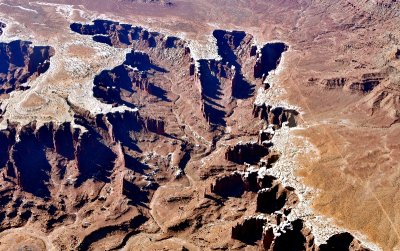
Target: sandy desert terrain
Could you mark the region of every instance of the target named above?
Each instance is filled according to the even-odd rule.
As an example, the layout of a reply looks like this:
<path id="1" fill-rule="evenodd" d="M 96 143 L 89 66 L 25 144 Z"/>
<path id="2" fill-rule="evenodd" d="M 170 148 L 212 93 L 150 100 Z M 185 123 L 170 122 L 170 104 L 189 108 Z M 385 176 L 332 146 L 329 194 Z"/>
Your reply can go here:
<path id="1" fill-rule="evenodd" d="M 341 250 L 400 250 L 400 205 L 398 201 L 400 184 L 400 4 L 397 0 L 336 1 L 290 0 L 193 0 L 30 0 L 0 0 L 0 250 Z"/>

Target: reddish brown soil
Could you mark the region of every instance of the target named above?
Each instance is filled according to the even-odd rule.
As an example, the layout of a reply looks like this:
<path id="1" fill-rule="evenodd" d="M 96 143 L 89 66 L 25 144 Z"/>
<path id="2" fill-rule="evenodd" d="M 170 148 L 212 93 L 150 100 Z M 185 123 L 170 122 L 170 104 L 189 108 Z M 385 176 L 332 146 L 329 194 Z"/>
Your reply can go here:
<path id="1" fill-rule="evenodd" d="M 400 154 L 400 79 L 399 42 L 400 4 L 395 1 L 276 1 L 180 0 L 172 1 L 48 0 L 44 1 L 6 0 L 1 3 L 0 24 L 4 45 L 19 39 L 30 41 L 29 48 L 47 48 L 44 60 L 50 59 L 50 68 L 29 70 L 27 57 L 1 52 L 12 60 L 24 61 L 20 68 L 13 64 L 0 74 L 0 85 L 9 95 L 0 95 L 0 165 L 1 171 L 0 196 L 0 247 L 40 250 L 104 250 L 124 248 L 131 250 L 259 250 L 287 250 L 291 248 L 310 250 L 363 250 L 363 246 L 348 233 L 325 237 L 326 244 L 314 243 L 313 231 L 302 220 L 286 221 L 287 217 L 303 198 L 276 178 L 250 179 L 247 162 L 256 168 L 273 166 L 279 153 L 273 151 L 268 135 L 259 133 L 270 125 L 277 131 L 288 121 L 304 128 L 296 133 L 316 147 L 317 151 L 299 157 L 298 174 L 306 185 L 319 190 L 312 203 L 316 214 L 333 218 L 336 224 L 352 233 L 361 234 L 384 250 L 400 250 L 400 213 L 397 206 Z M 284 66 L 274 78 L 285 91 L 279 98 L 298 108 L 254 106 L 258 88 L 268 88 L 256 71 L 267 68 L 259 53 L 252 53 L 255 43 L 260 51 L 267 41 L 277 40 L 289 45 Z M 117 21 L 134 27 L 115 24 L 103 31 L 82 26 L 100 18 Z M 134 60 L 139 56 L 141 50 L 149 59 Z M 218 53 L 222 60 L 208 59 Z M 25 81 L 30 88 L 19 88 Z M 169 41 L 167 35 L 180 37 Z M 231 29 L 246 33 L 230 33 Z"/>

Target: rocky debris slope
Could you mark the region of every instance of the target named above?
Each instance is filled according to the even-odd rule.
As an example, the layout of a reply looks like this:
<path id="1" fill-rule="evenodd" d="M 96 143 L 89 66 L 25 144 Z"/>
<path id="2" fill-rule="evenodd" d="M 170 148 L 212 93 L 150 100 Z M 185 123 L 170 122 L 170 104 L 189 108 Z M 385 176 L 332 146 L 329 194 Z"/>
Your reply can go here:
<path id="1" fill-rule="evenodd" d="M 50 65 L 50 59 L 54 54 L 54 50 L 49 46 L 33 46 L 31 42 L 18 40 L 8 43 L 0 43 L 0 94 L 7 94 L 14 90 L 24 89 L 23 84 L 32 79 L 47 71 Z"/>
<path id="2" fill-rule="evenodd" d="M 387 78 L 388 74 L 378 72 L 376 73 L 366 73 L 362 74 L 360 78 L 352 78 L 346 77 L 348 78 L 339 77 L 320 80 L 316 78 L 309 79 L 309 83 L 312 84 L 318 83 L 328 89 L 332 89 L 341 88 L 349 90 L 355 92 L 365 94 L 371 92 L 375 88 L 386 78 Z"/>
<path id="3" fill-rule="evenodd" d="M 0 216 L 4 220 L 1 229 L 3 230 L 36 222 L 36 226 L 43 231 L 51 232 L 62 224 L 76 224 L 76 217 L 82 217 L 79 234 L 80 242 L 71 242 L 70 247 L 81 250 L 86 250 L 104 236 L 115 236 L 111 245 L 119 245 L 126 236 L 146 221 L 147 217 L 136 210 L 137 206 L 147 202 L 150 195 L 158 186 L 157 181 L 147 176 L 146 171 L 135 152 L 141 151 L 135 143 L 158 133 L 164 133 L 164 128 L 159 122 L 143 117 L 136 111 L 128 111 L 94 115 L 75 107 L 75 121 L 61 124 L 47 123 L 37 128 L 35 122 L 21 127 L 17 124 L 9 124 L 7 129 L 0 131 L 1 146 L 0 151 L 1 183 L 0 192 L 2 198 Z M 100 225 L 97 221 L 98 214 L 105 216 L 103 210 L 108 215 Z M 115 207 L 108 203 L 112 201 L 120 206 Z M 66 239 L 77 238 L 70 234 Z M 64 243 L 58 248 L 63 248 Z"/>
<path id="4" fill-rule="evenodd" d="M 371 63 L 364 62 L 358 58 L 363 55 L 357 55 L 357 58 L 352 59 L 350 64 L 351 74 L 346 71 L 327 77 L 326 74 L 322 75 L 315 75 L 309 78 L 306 84 L 312 87 L 317 86 L 321 87 L 325 90 L 329 91 L 336 90 L 342 90 L 347 93 L 345 95 L 351 94 L 356 101 L 352 106 L 362 110 L 369 114 L 371 118 L 368 123 L 382 124 L 389 126 L 399 122 L 400 107 L 399 102 L 399 80 L 400 66 L 397 54 L 398 51 L 397 46 L 387 50 L 376 63 L 380 65 L 379 67 L 370 65 Z M 396 38 L 390 34 L 389 41 L 396 44 Z M 349 45 L 343 53 L 345 54 L 347 50 L 351 50 L 353 45 Z M 337 62 L 342 62 L 338 57 Z M 385 5 L 381 5 L 387 8 L 391 9 Z"/>
<path id="5" fill-rule="evenodd" d="M 6 128 L 0 131 L 0 179 L 0 207 L 1 231 L 19 227 L 32 228 L 45 234 L 57 249 L 88 250 L 100 247 L 106 249 L 129 248 L 128 240 L 148 235 L 155 239 L 174 239 L 192 242 L 202 248 L 228 249 L 236 247 L 257 246 L 266 250 L 277 250 L 285 246 L 288 238 L 299 238 L 294 247 L 313 247 L 312 235 L 300 220 L 289 222 L 288 218 L 300 199 L 293 188 L 285 185 L 275 177 L 265 174 L 265 170 L 271 168 L 280 157 L 272 148 L 272 140 L 279 128 L 297 126 L 299 113 L 294 109 L 284 106 L 273 106 L 265 102 L 255 105 L 254 89 L 258 86 L 265 91 L 271 87 L 266 81 L 270 72 L 276 69 L 282 54 L 288 47 L 283 43 L 267 44 L 261 47 L 256 46 L 253 36 L 242 31 L 214 30 L 213 35 L 216 41 L 219 58 L 194 60 L 190 48 L 185 40 L 134 26 L 106 20 L 96 20 L 91 24 L 72 23 L 70 27 L 74 36 L 85 35 L 104 48 L 118 48 L 126 54 L 117 64 L 101 71 L 93 80 L 93 96 L 101 103 L 114 108 L 98 114 L 75 104 L 69 96 L 64 98 L 73 120 L 60 123 L 50 122 L 42 124 L 35 121 L 25 125 L 6 120 Z M 222 232 L 220 240 L 212 239 Z M 231 236 L 226 235 L 226 229 L 231 229 Z"/>
<path id="6" fill-rule="evenodd" d="M 326 90 L 332 90 L 337 89 L 347 91 L 355 94 L 364 95 L 360 100 L 360 106 L 367 110 L 370 114 L 382 119 L 382 122 L 387 120 L 389 124 L 391 124 L 399 122 L 400 110 L 399 98 L 400 96 L 399 91 L 398 78 L 399 70 L 393 67 L 389 67 L 384 70 L 379 72 L 370 72 L 364 73 L 359 77 L 336 77 L 324 79 L 314 78 L 310 78 L 307 84 L 323 86 Z"/>
<path id="7" fill-rule="evenodd" d="M 394 82 L 390 82 L 385 86 L 376 90 L 372 95 L 365 98 L 363 102 L 367 107 L 371 114 L 376 115 L 381 115 L 377 117 L 389 117 L 389 123 L 391 124 L 400 123 L 400 85 Z"/>

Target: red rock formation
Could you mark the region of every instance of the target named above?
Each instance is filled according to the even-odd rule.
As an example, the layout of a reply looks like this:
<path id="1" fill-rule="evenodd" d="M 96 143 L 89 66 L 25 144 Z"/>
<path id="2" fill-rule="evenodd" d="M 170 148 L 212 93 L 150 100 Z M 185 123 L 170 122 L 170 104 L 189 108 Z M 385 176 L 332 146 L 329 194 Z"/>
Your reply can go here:
<path id="1" fill-rule="evenodd" d="M 385 86 L 380 86 L 375 90 L 368 96 L 367 95 L 365 103 L 368 108 L 371 114 L 383 115 L 382 121 L 388 121 L 388 124 L 400 123 L 400 86 L 395 82 L 390 82 Z"/>
<path id="2" fill-rule="evenodd" d="M 240 197 L 245 191 L 256 192 L 265 188 L 271 188 L 275 182 L 276 178 L 272 176 L 267 175 L 261 176 L 258 175 L 258 170 L 252 171 L 247 171 L 243 174 L 236 172 L 229 174 L 222 175 L 217 177 L 211 185 L 211 192 L 219 195 L 223 197 Z"/>
<path id="3" fill-rule="evenodd" d="M 189 67 L 189 74 L 190 76 L 194 76 L 195 74 L 195 63 L 191 63 Z"/>
<path id="4" fill-rule="evenodd" d="M 315 251 L 319 249 L 314 242 L 314 238 L 312 234 L 310 229 L 305 226 L 302 220 L 296 220 L 292 222 L 285 222 L 278 226 L 269 225 L 265 227 L 262 234 L 261 249 L 267 251 L 272 251 L 295 250 Z"/>
<path id="5" fill-rule="evenodd" d="M 35 195 L 45 197 L 49 195 L 47 184 L 51 172 L 57 170 L 57 176 L 62 180 L 67 165 L 77 167 L 78 174 L 76 185 L 78 186 L 87 180 L 93 178 L 99 181 L 107 181 L 110 172 L 113 168 L 117 155 L 111 146 L 117 142 L 133 147 L 133 141 L 129 133 L 138 133 L 143 130 L 164 134 L 164 122 L 152 119 L 144 119 L 136 112 L 126 112 L 122 113 L 112 113 L 95 117 L 81 117 L 78 112 L 75 122 L 86 128 L 85 132 L 72 128 L 70 123 L 64 123 L 58 126 L 51 123 L 45 124 L 39 128 L 35 128 L 35 124 L 29 124 L 21 128 L 18 135 L 14 126 L 10 124 L 8 129 L 0 131 L 0 138 L 2 143 L 0 147 L 0 168 L 7 167 L 5 175 L 12 179 L 16 177 L 16 183 L 25 191 Z M 54 162 L 58 163 L 55 167 Z"/>
<path id="6" fill-rule="evenodd" d="M 195 78 L 195 83 L 198 87 L 201 95 L 203 117 L 207 120 L 210 125 L 225 125 L 225 116 L 226 112 L 222 107 L 222 105 L 218 105 L 218 102 L 221 102 L 222 95 L 226 95 L 231 96 L 232 84 L 231 80 L 233 75 L 232 70 L 229 66 L 222 62 L 214 60 L 199 60 L 198 62 L 199 66 Z M 218 90 L 225 89 L 227 93 Z M 229 83 L 229 86 L 226 85 Z"/>
<path id="7" fill-rule="evenodd" d="M 340 77 L 338 78 L 334 78 L 322 80 L 324 81 L 321 83 L 329 89 L 334 89 L 340 87 L 340 88 L 344 86 L 347 83 L 348 79 Z"/>
<path id="8" fill-rule="evenodd" d="M 259 132 L 258 143 L 260 144 L 264 143 L 263 142 L 272 140 L 273 136 L 273 131 L 267 130 L 262 130 Z"/>
<path id="9" fill-rule="evenodd" d="M 52 122 L 45 124 L 39 128 L 37 130 L 35 134 L 39 142 L 48 148 L 53 149 L 55 148 L 54 142 L 55 140 L 53 134 L 54 130 L 55 132 L 54 125 Z"/>
<path id="10" fill-rule="evenodd" d="M 287 208 L 291 208 L 298 203 L 298 198 L 293 189 L 284 187 L 279 183 L 275 183 L 271 188 L 263 189 L 258 192 L 257 201 L 257 212 L 267 213 L 268 214 L 281 210 L 283 207 Z"/>
<path id="11" fill-rule="evenodd" d="M 185 41 L 175 37 L 169 37 L 157 32 L 150 32 L 140 27 L 133 26 L 126 24 L 121 24 L 118 22 L 103 20 L 94 20 L 93 25 L 89 25 L 77 23 L 74 23 L 70 25 L 71 30 L 83 35 L 92 35 L 95 41 L 117 47 L 127 47 L 131 45 L 138 49 L 143 48 L 153 48 L 157 47 L 166 49 L 169 48 L 179 48 L 186 51 Z"/>
<path id="12" fill-rule="evenodd" d="M 346 77 L 348 78 L 340 77 L 336 77 L 327 79 L 311 78 L 308 80 L 309 84 L 314 84 L 318 83 L 328 89 L 340 89 L 347 88 L 354 92 L 361 93 L 365 94 L 370 92 L 382 82 L 386 77 L 386 73 L 365 73 L 358 77 Z"/>
<path id="13" fill-rule="evenodd" d="M 260 239 L 261 239 L 263 231 L 263 228 L 267 221 L 265 218 L 261 217 L 250 217 L 244 219 L 233 227 L 232 228 L 231 237 L 234 239 L 240 240 L 246 243 L 251 243 Z"/>
<path id="14" fill-rule="evenodd" d="M 202 96 L 202 110 L 204 118 L 208 121 L 211 126 L 225 126 L 225 115 L 233 112 L 229 108 L 232 104 L 228 104 L 226 100 L 233 101 L 237 99 L 246 99 L 251 97 L 254 92 L 254 87 L 251 83 L 252 81 L 246 77 L 243 73 L 242 67 L 248 67 L 251 63 L 251 53 L 253 41 L 253 36 L 249 35 L 242 31 L 236 31 L 214 30 L 213 35 L 217 41 L 218 53 L 221 58 L 220 60 L 198 60 L 198 67 L 195 76 L 195 83 L 198 87 Z"/>
<path id="15" fill-rule="evenodd" d="M 213 34 L 217 41 L 218 51 L 223 60 L 200 60 L 198 70 L 191 57 L 189 49 L 181 39 L 114 22 L 97 20 L 94 25 L 72 24 L 71 28 L 82 34 L 93 35 L 93 40 L 113 46 L 146 49 L 146 53 L 134 51 L 127 53 L 125 63 L 111 70 L 102 72 L 95 80 L 94 95 L 102 101 L 116 105 L 135 106 L 136 100 L 144 111 L 156 118 L 143 117 L 137 112 L 130 111 L 95 115 L 71 104 L 75 117 L 74 123 L 55 124 L 50 123 L 38 128 L 33 123 L 25 127 L 16 135 L 12 128 L 0 132 L 0 142 L 5 142 L 0 148 L 0 166 L 5 186 L 0 188 L 0 222 L 6 217 L 1 230 L 31 219 L 31 210 L 33 226 L 38 222 L 37 217 L 48 217 L 44 231 L 50 231 L 58 224 L 81 224 L 89 233 L 73 240 L 77 245 L 72 249 L 89 250 L 96 247 L 95 242 L 107 242 L 116 238 L 109 236 L 116 232 L 122 234 L 124 243 L 147 218 L 131 217 L 137 205 L 139 212 L 154 217 L 141 230 L 157 231 L 165 228 L 173 234 L 192 228 L 194 234 L 203 224 L 208 227 L 198 232 L 213 231 L 214 222 L 221 219 L 232 225 L 229 218 L 219 214 L 231 209 L 233 221 L 252 212 L 237 208 L 251 202 L 225 198 L 221 200 L 208 197 L 195 200 L 199 186 L 206 189 L 210 184 L 196 178 L 196 172 L 188 169 L 187 178 L 175 180 L 173 186 L 163 185 L 176 177 L 170 166 L 183 170 L 190 158 L 192 142 L 196 164 L 208 158 L 213 166 L 206 166 L 207 177 L 235 168 L 234 164 L 221 160 L 220 152 L 216 148 L 239 136 L 236 131 L 242 124 L 232 130 L 227 141 L 212 129 L 210 140 L 199 132 L 203 132 L 188 122 L 185 112 L 173 110 L 182 102 L 185 107 L 201 105 L 202 114 L 211 125 L 224 126 L 225 119 L 237 118 L 233 108 L 252 101 L 236 102 L 237 99 L 246 99 L 252 96 L 252 87 L 248 84 L 256 78 L 263 78 L 277 66 L 282 52 L 266 45 L 258 55 L 251 35 L 237 31 L 230 32 L 218 30 Z M 262 216 L 246 218 L 232 228 L 232 237 L 253 244 L 261 239 L 265 250 L 314 250 L 312 235 L 303 225 L 296 221 L 286 225 L 281 222 L 298 199 L 291 188 L 284 187 L 272 176 L 261 176 L 262 172 L 255 171 L 261 166 L 269 168 L 280 156 L 270 152 L 268 142 L 273 136 L 273 130 L 260 131 L 258 143 L 239 144 L 229 148 L 225 155 L 226 159 L 240 164 L 251 163 L 259 166 L 243 174 L 235 173 L 218 176 L 211 185 L 211 191 L 224 197 L 241 196 L 245 191 L 258 192 L 255 206 Z M 272 128 L 277 128 L 287 121 L 291 127 L 296 125 L 296 111 L 280 107 L 273 107 L 254 107 L 254 116 L 265 119 Z M 160 92 L 155 85 L 168 81 L 166 90 L 179 89 L 179 98 L 158 107 L 147 100 L 146 94 L 157 96 Z M 176 207 L 168 208 L 162 193 L 176 193 L 178 189 L 190 193 L 183 204 L 181 199 Z M 179 219 L 168 225 L 154 213 L 158 210 L 168 212 L 166 219 L 182 209 Z M 189 75 L 193 76 L 201 94 L 193 93 L 189 81 L 185 82 L 179 78 L 193 79 L 186 76 L 189 67 Z M 165 134 L 165 123 L 178 134 L 174 135 L 156 136 L 147 132 Z M 150 204 L 153 189 L 157 186 L 156 179 L 165 182 Z M 92 219 L 91 214 L 96 216 L 93 229 L 85 219 Z M 242 199 L 255 198 L 255 193 L 245 193 Z M 267 221 L 276 223 L 278 230 L 266 226 Z M 77 232 L 84 231 L 78 225 L 71 228 Z M 193 103 L 185 95 L 194 96 L 197 102 Z M 35 69 L 35 62 L 28 65 L 28 70 Z M 222 249 L 231 249 L 231 243 L 227 243 Z M 138 93 L 141 97 L 135 100 L 131 97 Z M 258 57 L 253 73 L 254 56 Z M 152 59 L 161 66 L 172 68 L 164 69 L 155 64 Z M 175 71 L 180 71 L 180 75 L 174 76 Z M 30 210 L 20 211 L 23 206 Z M 73 124 L 81 126 L 73 129 Z M 38 206 L 25 206 L 30 203 Z M 35 210 L 44 210 L 41 214 Z M 17 214 L 18 220 L 12 220 Z M 266 90 L 270 84 L 265 83 Z"/>
<path id="16" fill-rule="evenodd" d="M 231 70 L 233 73 L 231 79 L 231 92 L 233 97 L 237 96 L 238 94 L 236 93 L 240 88 L 241 83 L 242 79 L 242 77 L 238 71 L 237 72 L 235 67 L 232 67 Z"/>
<path id="17" fill-rule="evenodd" d="M 124 176 L 122 183 L 122 191 L 123 195 L 124 195 L 130 199 L 133 204 L 138 204 L 148 202 L 148 192 L 143 190 L 139 186 L 134 183 L 134 178 L 133 180 L 129 178 L 125 177 Z"/>
<path id="18" fill-rule="evenodd" d="M 0 131 L 0 140 L 1 144 L 0 145 L 0 168 L 2 168 L 6 166 L 9 161 L 9 153 L 12 147 L 15 143 L 15 140 L 16 130 L 14 127 L 10 127 L 5 130 Z"/>
<path id="19" fill-rule="evenodd" d="M 377 86 L 378 86 L 385 77 L 384 74 L 378 73 L 370 73 L 366 74 L 363 74 L 360 81 L 357 81 L 350 84 L 349 87 L 352 91 L 358 91 L 356 92 L 366 93 L 370 92 Z"/>
<path id="20" fill-rule="evenodd" d="M 151 87 L 151 86 L 149 83 L 147 76 L 147 74 L 143 72 L 132 72 L 129 74 L 133 84 L 140 89 L 140 90 L 145 91 L 150 94 L 152 94 Z"/>
<path id="21" fill-rule="evenodd" d="M 55 151 L 59 154 L 65 157 L 65 158 L 72 159 L 74 158 L 74 139 L 72 135 L 72 129 L 70 125 L 70 123 L 65 123 L 60 125 L 54 133 L 54 138 L 53 140 L 55 148 Z M 47 135 L 43 135 L 44 138 Z"/>
<path id="22" fill-rule="evenodd" d="M 263 157 L 267 156 L 269 153 L 268 147 L 254 143 L 241 143 L 243 144 L 238 144 L 232 147 L 229 147 L 225 153 L 225 158 L 230 161 L 240 164 L 248 163 L 249 164 L 257 164 L 260 160 Z"/>
<path id="23" fill-rule="evenodd" d="M 260 106 L 256 105 L 253 106 L 253 112 L 252 112 L 254 117 L 257 118 L 257 117 L 264 120 L 268 122 L 269 125 L 274 125 L 278 127 L 278 128 L 282 127 L 283 123 L 287 122 L 289 127 L 295 127 L 297 124 L 297 117 L 299 114 L 296 110 L 292 109 L 288 109 L 283 107 L 272 107 L 268 105 L 268 106 L 264 104 Z"/>
<path id="24" fill-rule="evenodd" d="M 145 118 L 145 128 L 149 131 L 158 134 L 162 135 L 165 134 L 165 125 L 164 121 L 151 118 Z"/>
<path id="25" fill-rule="evenodd" d="M 326 242 L 326 244 L 321 244 L 319 248 L 319 251 L 369 251 L 369 249 L 364 247 L 358 240 L 353 237 L 350 233 L 345 232 L 343 233 L 337 234 L 330 237 Z"/>
<path id="26" fill-rule="evenodd" d="M 34 125 L 30 124 L 21 129 L 19 133 L 19 141 L 15 143 L 10 154 L 10 159 L 14 164 L 16 172 L 17 181 L 17 185 L 21 187 L 23 190 L 40 197 L 47 197 L 50 195 L 49 190 L 46 184 L 49 180 L 49 174 L 51 167 L 46 157 L 45 148 L 38 140 L 35 136 L 34 131 Z"/>
<path id="27" fill-rule="evenodd" d="M 146 222 L 148 218 L 144 216 L 139 214 L 140 215 L 135 215 L 130 219 L 117 224 L 117 223 L 113 222 L 113 224 L 107 225 L 94 230 L 89 234 L 82 240 L 80 242 L 76 250 L 90 250 L 96 248 L 96 242 L 101 239 L 109 237 L 113 233 L 125 233 L 126 236 L 133 232 L 138 231 L 139 227 Z M 124 243 L 125 239 L 120 237 L 120 243 Z"/>
<path id="28" fill-rule="evenodd" d="M 257 58 L 254 67 L 254 78 L 261 78 L 263 83 L 269 72 L 276 69 L 280 61 L 282 53 L 286 51 L 289 48 L 283 43 L 269 43 L 264 46 L 260 49 L 260 53 L 257 56 Z"/>
<path id="29" fill-rule="evenodd" d="M 138 135 L 148 138 L 145 119 L 136 112 L 127 112 L 103 114 L 94 116 L 78 107 L 72 106 L 75 114 L 75 123 L 81 126 L 73 128 L 72 123 L 64 123 L 60 124 L 48 123 L 38 127 L 33 123 L 24 126 L 9 124 L 7 129 L 0 131 L 0 178 L 1 182 L 0 193 L 0 218 L 5 220 L 0 226 L 0 231 L 12 227 L 20 227 L 31 221 L 42 231 L 49 232 L 63 224 L 74 224 L 77 214 L 86 213 L 81 216 L 85 219 L 79 231 L 83 238 L 74 244 L 83 247 L 88 247 L 98 240 L 98 234 L 111 234 L 115 232 L 128 234 L 137 227 L 124 221 L 135 218 L 138 214 L 135 210 L 136 206 L 147 203 L 153 189 L 157 187 L 157 182 L 153 179 L 150 184 L 151 176 L 142 181 L 135 176 L 134 169 L 144 175 L 146 170 L 139 161 L 132 161 L 135 152 L 139 148 L 135 145 Z M 106 210 L 110 218 L 101 218 L 100 223 L 91 221 L 93 209 L 101 216 L 101 210 Z M 118 207 L 108 207 L 110 202 L 118 201 Z M 123 171 L 124 175 L 112 175 Z M 108 194 L 112 190 L 112 199 Z M 148 218 L 143 218 L 141 225 Z"/>
<path id="30" fill-rule="evenodd" d="M 16 89 L 25 89 L 21 85 L 25 83 L 30 79 L 34 78 L 47 71 L 50 65 L 50 59 L 54 54 L 53 48 L 46 46 L 32 46 L 31 42 L 18 40 L 7 43 L 0 43 L 0 94 L 4 93 L 8 93 Z"/>
<path id="31" fill-rule="evenodd" d="M 215 180 L 211 185 L 211 192 L 212 192 L 219 195 L 223 197 L 239 197 L 243 194 L 244 190 L 244 183 L 242 179 L 242 175 L 236 172 L 229 175 L 225 175 L 217 177 Z"/>
<path id="32" fill-rule="evenodd" d="M 137 91 L 144 91 L 145 93 L 163 98 L 156 90 L 161 88 L 155 86 L 149 82 L 148 71 L 153 70 L 163 70 L 152 64 L 148 54 L 140 52 L 133 51 L 126 55 L 126 59 L 123 65 L 119 65 L 111 70 L 105 70 L 95 77 L 93 91 L 95 97 L 107 103 L 116 104 L 128 104 L 133 102 L 126 100 L 127 93 L 131 94 Z"/>
<path id="33" fill-rule="evenodd" d="M 247 171 L 244 175 L 243 179 L 244 183 L 244 189 L 247 191 L 257 192 L 262 189 L 272 187 L 276 179 L 276 178 L 272 176 L 266 175 L 259 177 L 258 170 L 256 171 Z"/>
<path id="34" fill-rule="evenodd" d="M 279 160 L 280 156 L 280 155 L 276 153 L 273 153 L 269 154 L 267 158 L 262 160 L 260 164 L 263 166 L 265 166 L 267 168 L 272 168 L 273 164 Z"/>
<path id="35" fill-rule="evenodd" d="M 252 45 L 251 48 L 250 52 L 250 56 L 252 57 L 257 55 L 257 51 L 258 49 L 256 45 Z"/>

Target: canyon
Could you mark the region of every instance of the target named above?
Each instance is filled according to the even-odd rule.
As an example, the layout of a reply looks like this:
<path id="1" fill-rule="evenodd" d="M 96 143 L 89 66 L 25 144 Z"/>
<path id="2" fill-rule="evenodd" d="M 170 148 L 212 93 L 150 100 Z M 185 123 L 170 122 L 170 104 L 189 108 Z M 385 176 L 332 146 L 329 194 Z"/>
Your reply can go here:
<path id="1" fill-rule="evenodd" d="M 302 1 L 223 1 L 219 4 L 209 1 L 99 1 L 95 3 L 81 0 L 12 1 L 4 0 L 0 7 L 0 249 L 61 250 L 350 250 L 397 250 L 400 246 L 397 203 L 399 150 L 400 87 L 399 34 L 396 21 L 400 21 L 400 4 L 395 1 L 368 1 L 364 4 L 353 1 L 324 2 Z"/>

